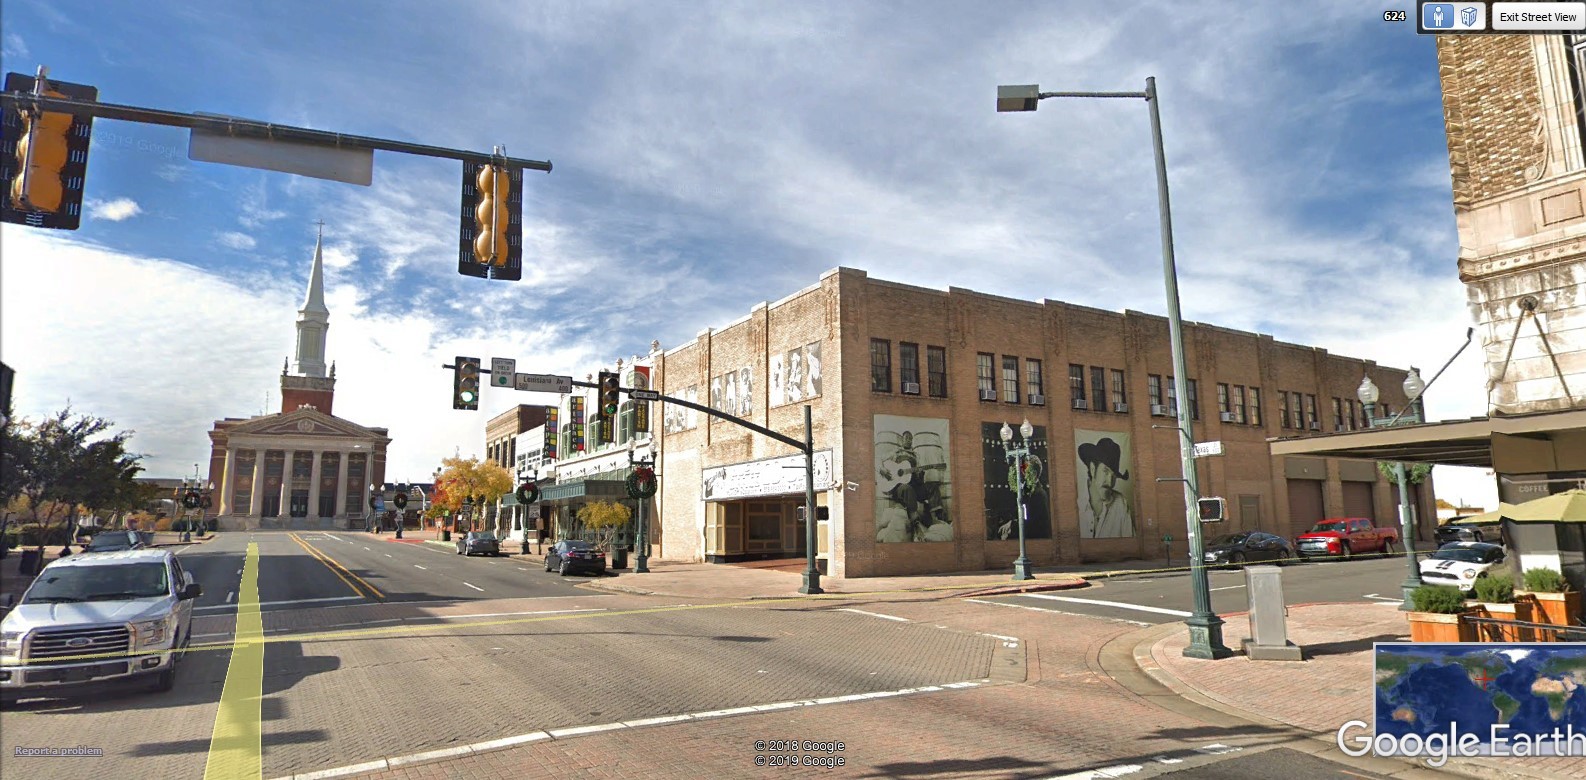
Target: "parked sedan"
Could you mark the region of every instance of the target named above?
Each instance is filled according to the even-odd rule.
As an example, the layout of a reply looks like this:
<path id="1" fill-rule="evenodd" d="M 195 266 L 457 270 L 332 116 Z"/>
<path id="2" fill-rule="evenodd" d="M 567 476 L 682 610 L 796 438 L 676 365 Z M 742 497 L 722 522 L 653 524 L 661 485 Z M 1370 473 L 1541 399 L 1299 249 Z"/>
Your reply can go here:
<path id="1" fill-rule="evenodd" d="M 1497 541 L 1500 535 L 1498 524 L 1471 526 L 1454 524 L 1468 516 L 1452 518 L 1445 523 L 1438 526 L 1434 533 L 1436 542 L 1440 545 L 1458 541 L 1481 542 L 1490 540 Z"/>
<path id="2" fill-rule="evenodd" d="M 141 532 L 130 530 L 112 530 L 101 532 L 95 535 L 84 548 L 83 553 L 95 553 L 142 549 L 151 546 L 149 540 Z"/>
<path id="3" fill-rule="evenodd" d="M 1210 539 L 1205 543 L 1204 562 L 1209 565 L 1241 565 L 1248 562 L 1265 561 L 1275 561 L 1281 564 L 1294 558 L 1295 554 L 1287 539 L 1263 532 L 1242 532 L 1222 535 Z"/>
<path id="4" fill-rule="evenodd" d="M 457 540 L 457 553 L 469 556 L 476 554 L 487 554 L 495 557 L 500 554 L 499 540 L 490 532 L 476 532 L 469 532 L 463 537 Z"/>
<path id="5" fill-rule="evenodd" d="M 577 540 L 564 540 L 553 545 L 547 553 L 545 559 L 546 571 L 558 571 L 563 576 L 578 572 L 591 572 L 597 575 L 604 575 L 606 568 L 605 553 L 596 549 L 588 542 Z"/>

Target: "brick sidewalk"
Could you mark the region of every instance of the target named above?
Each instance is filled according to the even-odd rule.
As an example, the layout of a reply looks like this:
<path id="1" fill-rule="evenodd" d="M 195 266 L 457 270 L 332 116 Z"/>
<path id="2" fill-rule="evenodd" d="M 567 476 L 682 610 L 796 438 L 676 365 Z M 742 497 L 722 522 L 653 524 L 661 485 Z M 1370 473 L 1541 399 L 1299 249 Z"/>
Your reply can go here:
<path id="1" fill-rule="evenodd" d="M 797 597 L 802 583 L 802 571 L 782 568 L 723 564 L 655 562 L 649 562 L 650 572 L 639 574 L 624 569 L 619 576 L 593 580 L 584 585 L 590 588 L 617 592 L 685 598 L 742 600 Z M 826 593 L 838 595 L 882 595 L 912 591 L 938 591 L 943 595 L 989 595 L 994 593 L 1061 589 L 1083 587 L 1088 584 L 1083 578 L 1068 574 L 1040 573 L 1033 582 L 1015 583 L 1006 571 L 934 575 L 840 579 L 822 578 L 821 587 Z"/>
<path id="2" fill-rule="evenodd" d="M 1187 631 L 1174 631 L 1151 645 L 1148 659 L 1137 649 L 1140 664 L 1182 694 L 1188 689 L 1210 700 L 1218 709 L 1259 722 L 1272 721 L 1327 735 L 1335 734 L 1342 724 L 1352 720 L 1375 723 L 1373 642 L 1408 641 L 1408 621 L 1393 602 L 1371 603 L 1347 603 L 1290 606 L 1286 623 L 1290 640 L 1306 649 L 1306 662 L 1252 661 L 1240 655 L 1215 662 L 1189 658 L 1181 654 L 1188 641 Z M 1538 778 L 1586 778 L 1586 758 L 1457 759 L 1449 763 L 1521 773 Z M 1225 616 L 1224 643 L 1238 654 L 1241 640 L 1250 635 L 1247 613 Z"/>

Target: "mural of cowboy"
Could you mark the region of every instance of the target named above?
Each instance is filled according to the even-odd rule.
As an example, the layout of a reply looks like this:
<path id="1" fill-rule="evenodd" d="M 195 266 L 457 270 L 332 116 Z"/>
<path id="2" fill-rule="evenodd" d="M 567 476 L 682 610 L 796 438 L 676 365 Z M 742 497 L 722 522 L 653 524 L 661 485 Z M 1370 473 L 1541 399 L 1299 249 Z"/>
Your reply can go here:
<path id="1" fill-rule="evenodd" d="M 1132 514 L 1132 485 L 1126 464 L 1130 461 L 1128 433 L 1075 430 L 1078 467 L 1080 533 L 1082 538 L 1116 538 L 1136 535 Z"/>

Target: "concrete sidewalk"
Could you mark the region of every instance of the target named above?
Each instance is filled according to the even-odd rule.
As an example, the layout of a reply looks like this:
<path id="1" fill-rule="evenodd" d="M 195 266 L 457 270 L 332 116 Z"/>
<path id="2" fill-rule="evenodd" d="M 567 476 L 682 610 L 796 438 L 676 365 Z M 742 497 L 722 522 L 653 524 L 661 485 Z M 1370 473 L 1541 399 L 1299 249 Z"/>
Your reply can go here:
<path id="1" fill-rule="evenodd" d="M 1224 643 L 1236 652 L 1235 657 L 1214 662 L 1184 657 L 1189 635 L 1182 624 L 1175 623 L 1136 632 L 1135 660 L 1146 673 L 1188 700 L 1258 724 L 1293 726 L 1333 743 L 1340 727 L 1351 719 L 1366 722 L 1368 737 L 1375 720 L 1373 643 L 1408 641 L 1408 621 L 1395 602 L 1368 603 L 1350 602 L 1290 606 L 1287 621 L 1289 640 L 1305 649 L 1306 661 L 1253 661 L 1239 654 L 1240 641 L 1250 635 L 1248 613 L 1225 614 Z M 1444 769 L 1479 777 L 1519 776 L 1560 780 L 1586 777 L 1586 758 L 1504 758 L 1452 759 Z"/>
<path id="2" fill-rule="evenodd" d="M 648 573 L 633 573 L 634 560 L 630 554 L 628 569 L 616 570 L 615 575 L 583 583 L 584 587 L 606 591 L 685 598 L 743 600 L 798 597 L 803 581 L 803 563 L 761 562 L 742 564 L 679 563 L 650 560 Z M 822 577 L 820 584 L 823 591 L 833 595 L 906 596 L 930 595 L 953 596 L 978 595 L 1086 587 L 1085 578 L 1069 574 L 1039 573 L 1033 581 L 1015 582 L 1008 571 L 984 571 L 949 574 L 841 579 Z"/>

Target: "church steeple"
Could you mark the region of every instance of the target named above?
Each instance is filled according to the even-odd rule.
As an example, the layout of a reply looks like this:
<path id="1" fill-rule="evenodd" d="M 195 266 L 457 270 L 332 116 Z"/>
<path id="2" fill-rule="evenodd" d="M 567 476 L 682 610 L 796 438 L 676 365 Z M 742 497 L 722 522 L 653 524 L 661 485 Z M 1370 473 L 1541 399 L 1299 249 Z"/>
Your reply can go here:
<path id="1" fill-rule="evenodd" d="M 322 244 L 322 221 L 317 239 L 305 301 L 298 313 L 297 324 L 296 375 L 322 378 L 326 376 L 326 342 L 329 312 L 324 300 Z"/>

